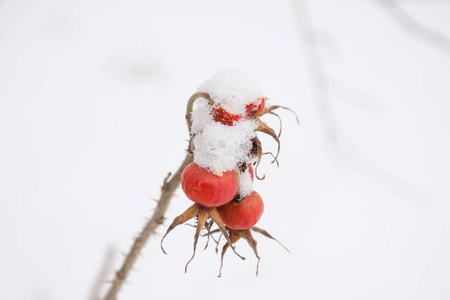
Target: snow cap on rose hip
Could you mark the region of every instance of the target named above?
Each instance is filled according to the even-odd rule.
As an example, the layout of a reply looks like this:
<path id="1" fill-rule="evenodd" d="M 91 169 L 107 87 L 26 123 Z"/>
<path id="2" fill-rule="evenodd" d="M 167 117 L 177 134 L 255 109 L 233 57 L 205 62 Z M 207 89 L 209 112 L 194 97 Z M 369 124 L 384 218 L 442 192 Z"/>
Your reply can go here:
<path id="1" fill-rule="evenodd" d="M 246 107 L 260 98 L 264 98 L 265 97 L 257 83 L 256 83 L 244 73 L 236 69 L 227 69 L 219 72 L 200 86 L 198 92 L 208 93 L 212 101 L 216 104 L 232 114 L 244 115 L 246 112 Z"/>

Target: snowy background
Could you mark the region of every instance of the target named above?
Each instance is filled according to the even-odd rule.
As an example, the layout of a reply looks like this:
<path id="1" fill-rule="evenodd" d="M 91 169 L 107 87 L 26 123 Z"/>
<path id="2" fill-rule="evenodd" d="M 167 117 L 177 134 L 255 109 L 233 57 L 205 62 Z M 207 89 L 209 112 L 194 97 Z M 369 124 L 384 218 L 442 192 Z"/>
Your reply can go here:
<path id="1" fill-rule="evenodd" d="M 265 212 L 259 224 L 291 249 L 291 255 L 274 242 L 256 234 L 261 259 L 259 276 L 255 278 L 256 259 L 244 240 L 237 243 L 237 250 L 248 258 L 245 262 L 228 252 L 220 280 L 217 276 L 220 260 L 212 245 L 202 252 L 205 239 L 201 239 L 197 254 L 186 275 L 183 267 L 192 254 L 193 227 L 177 227 L 165 241 L 166 256 L 159 248 L 160 236 L 150 239 L 118 299 L 450 299 L 450 194 L 449 190 L 450 148 L 450 1 L 355 1 L 152 1 L 138 0 L 22 1 L 2 0 L 0 8 L 0 299 L 58 300 L 95 299 L 98 292 L 104 293 L 108 285 L 96 284 L 112 279 L 114 269 L 119 267 L 134 238 L 152 212 L 163 178 L 182 162 L 188 138 L 184 117 L 186 101 L 202 82 L 222 69 L 238 68 L 255 80 L 273 103 L 290 107 L 298 113 L 302 125 L 298 126 L 289 112 L 281 112 L 284 122 L 279 168 L 263 160 L 260 170 L 267 178 L 254 184 L 265 201 Z M 192 204 L 179 190 L 166 215 L 170 220 Z M 265 120 L 276 128 L 278 121 L 268 115 Z M 277 146 L 267 139 L 267 150 Z M 158 231 L 165 232 L 168 221 Z"/>

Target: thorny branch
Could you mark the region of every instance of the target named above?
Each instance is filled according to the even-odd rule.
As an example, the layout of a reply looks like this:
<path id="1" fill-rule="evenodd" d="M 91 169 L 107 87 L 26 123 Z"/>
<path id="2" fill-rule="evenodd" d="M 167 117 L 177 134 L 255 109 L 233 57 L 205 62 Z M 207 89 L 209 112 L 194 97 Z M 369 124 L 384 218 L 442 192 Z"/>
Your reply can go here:
<path id="1" fill-rule="evenodd" d="M 153 215 L 134 242 L 132 247 L 125 259 L 123 264 L 119 271 L 117 271 L 111 286 L 104 300 L 115 300 L 118 293 L 126 279 L 136 260 L 147 241 L 150 236 L 155 233 L 157 227 L 163 222 L 165 213 L 166 212 L 171 199 L 173 195 L 180 183 L 181 173 L 188 164 L 192 162 L 193 158 L 188 152 L 183 162 L 175 174 L 170 178 L 172 179 L 166 181 L 162 188 L 161 195 Z"/>
<path id="2" fill-rule="evenodd" d="M 188 150 L 186 156 L 186 157 L 174 175 L 168 174 L 164 181 L 161 190 L 161 195 L 154 211 L 153 215 L 135 240 L 120 269 L 116 274 L 111 286 L 103 300 L 116 300 L 117 295 L 126 279 L 136 260 L 150 236 L 154 234 L 158 226 L 163 223 L 164 217 L 171 199 L 173 196 L 180 183 L 181 174 L 186 166 L 193 161 L 193 156 Z M 191 125 L 190 114 L 193 109 L 193 104 L 196 99 L 203 96 L 199 93 L 195 94 L 189 99 L 186 112 L 186 119 L 189 132 Z"/>

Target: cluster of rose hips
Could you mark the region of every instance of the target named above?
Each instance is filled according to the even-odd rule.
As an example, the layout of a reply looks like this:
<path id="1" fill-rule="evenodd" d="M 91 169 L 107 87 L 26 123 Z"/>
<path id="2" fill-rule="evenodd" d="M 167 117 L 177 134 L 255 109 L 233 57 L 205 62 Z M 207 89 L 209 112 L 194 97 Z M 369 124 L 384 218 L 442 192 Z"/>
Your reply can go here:
<path id="1" fill-rule="evenodd" d="M 196 232 L 194 236 L 194 254 L 186 265 L 186 270 L 189 263 L 194 257 L 198 239 L 204 227 L 207 231 L 207 237 L 216 232 L 220 232 L 228 242 L 222 247 L 222 265 L 225 252 L 230 247 L 240 258 L 245 259 L 235 252 L 234 243 L 241 238 L 245 238 L 253 250 L 259 262 L 259 257 L 256 247 L 256 241 L 252 238 L 251 230 L 262 234 L 271 239 L 275 239 L 265 231 L 255 226 L 264 211 L 264 205 L 261 197 L 255 190 L 247 195 L 241 195 L 239 191 L 243 173 L 249 171 L 252 183 L 255 176 L 259 179 L 265 179 L 257 176 L 256 171 L 263 154 L 261 143 L 256 135 L 251 141 L 252 147 L 249 154 L 255 157 L 255 170 L 251 164 L 245 163 L 236 166 L 235 170 L 227 171 L 210 171 L 193 162 L 186 166 L 181 176 L 181 186 L 186 196 L 195 203 L 182 214 L 175 218 L 161 241 L 161 247 L 163 252 L 162 243 L 167 234 L 177 226 L 193 218 L 197 218 Z M 198 98 L 208 99 L 214 121 L 229 126 L 242 119 L 252 119 L 258 121 L 258 126 L 255 131 L 263 132 L 273 137 L 278 144 L 278 152 L 280 148 L 279 137 L 281 133 L 277 134 L 258 118 L 267 113 L 277 116 L 272 110 L 285 107 L 275 106 L 266 107 L 266 98 L 259 98 L 254 102 L 247 105 L 244 114 L 232 114 L 218 105 L 205 93 L 196 93 L 191 98 L 188 107 Z M 214 223 L 219 227 L 215 230 L 211 230 Z M 273 162 L 278 162 L 276 153 Z M 189 125 L 190 116 L 187 115 Z"/>

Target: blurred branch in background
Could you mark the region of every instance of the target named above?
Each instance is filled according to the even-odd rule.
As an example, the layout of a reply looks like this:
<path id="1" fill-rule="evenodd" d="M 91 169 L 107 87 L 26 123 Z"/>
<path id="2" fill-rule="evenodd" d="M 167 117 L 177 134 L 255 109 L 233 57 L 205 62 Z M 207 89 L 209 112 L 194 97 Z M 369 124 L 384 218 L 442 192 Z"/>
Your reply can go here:
<path id="1" fill-rule="evenodd" d="M 105 283 L 107 283 L 107 279 L 113 266 L 117 250 L 111 246 L 107 248 L 105 253 L 103 262 L 101 268 L 93 285 L 90 294 L 88 298 L 90 300 L 96 300 L 100 299 L 100 294 L 104 287 Z"/>
<path id="2" fill-rule="evenodd" d="M 363 110 L 379 113 L 385 110 L 384 105 L 373 96 L 355 87 L 353 87 L 344 82 L 339 79 L 329 75 L 330 90 L 333 90 L 336 95 L 340 95 L 335 99 L 352 106 L 357 107 Z"/>
<path id="3" fill-rule="evenodd" d="M 323 125 L 322 129 L 327 140 L 339 153 L 348 163 L 370 179 L 382 185 L 390 192 L 403 197 L 410 199 L 422 205 L 427 204 L 430 197 L 418 187 L 407 183 L 401 179 L 371 160 L 358 148 L 356 143 L 351 138 L 346 136 L 339 128 L 338 122 L 331 105 L 331 83 L 348 93 L 350 91 L 354 96 L 363 94 L 366 100 L 365 104 L 358 102 L 359 106 L 373 106 L 375 105 L 375 99 L 366 93 L 358 92 L 353 88 L 342 83 L 339 79 L 335 78 L 330 79 L 328 75 L 320 54 L 320 41 L 315 31 L 313 22 L 311 18 L 306 0 L 291 1 L 293 9 L 294 16 L 301 37 L 308 70 L 313 86 L 314 98 L 313 100 L 319 114 L 319 118 Z"/>
<path id="4" fill-rule="evenodd" d="M 343 146 L 342 153 L 347 161 L 356 169 L 368 178 L 384 187 L 389 192 L 399 197 L 406 198 L 413 201 L 417 204 L 424 208 L 430 208 L 431 202 L 431 196 L 417 186 L 406 182 L 392 173 L 376 164 L 376 163 L 372 161 L 355 145 L 351 139 L 343 134 L 339 136 Z"/>
<path id="5" fill-rule="evenodd" d="M 424 42 L 441 50 L 445 55 L 450 56 L 450 38 L 439 32 L 429 27 L 420 23 L 415 19 L 404 9 L 399 5 L 397 1 L 393 0 L 379 0 L 379 2 L 384 8 L 388 15 L 392 17 L 404 30 L 415 37 L 420 39 Z"/>
<path id="6" fill-rule="evenodd" d="M 337 146 L 337 129 L 335 117 L 330 103 L 329 90 L 329 84 L 323 63 L 320 56 L 318 36 L 313 28 L 313 24 L 307 6 L 306 1 L 302 0 L 294 1 L 291 1 L 294 11 L 294 15 L 300 35 L 303 40 L 304 50 L 307 64 L 313 86 L 313 90 L 317 109 L 323 122 L 323 128 L 326 138 L 335 146 Z"/>

